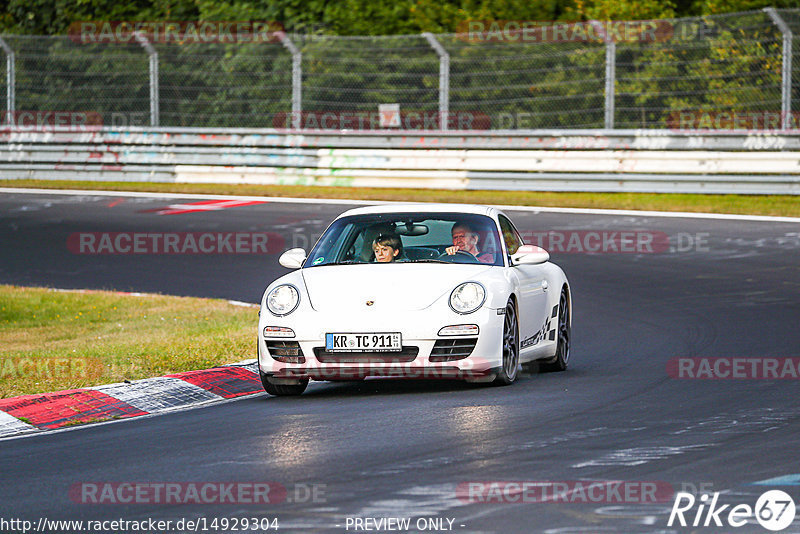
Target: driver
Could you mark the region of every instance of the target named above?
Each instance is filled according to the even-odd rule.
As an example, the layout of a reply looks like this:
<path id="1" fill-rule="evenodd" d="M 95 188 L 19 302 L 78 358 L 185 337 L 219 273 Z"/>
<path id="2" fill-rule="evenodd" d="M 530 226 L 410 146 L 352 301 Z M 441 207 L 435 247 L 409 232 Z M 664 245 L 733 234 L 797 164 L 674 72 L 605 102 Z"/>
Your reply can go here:
<path id="1" fill-rule="evenodd" d="M 490 253 L 481 254 L 477 246 L 479 239 L 479 235 L 466 223 L 458 222 L 451 228 L 451 234 L 453 242 L 453 246 L 446 248 L 447 255 L 454 255 L 460 251 L 466 252 L 476 257 L 479 262 L 486 263 L 494 263 L 494 255 Z"/>

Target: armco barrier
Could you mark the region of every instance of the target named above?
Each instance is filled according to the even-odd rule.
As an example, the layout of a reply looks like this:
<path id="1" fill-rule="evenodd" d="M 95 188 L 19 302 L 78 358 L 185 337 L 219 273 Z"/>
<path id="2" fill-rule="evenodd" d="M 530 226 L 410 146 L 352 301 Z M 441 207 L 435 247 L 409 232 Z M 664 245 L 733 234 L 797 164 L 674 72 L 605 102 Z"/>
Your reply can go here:
<path id="1" fill-rule="evenodd" d="M 93 131 L 30 131 L 7 129 L 0 131 L 0 177 L 8 179 L 51 179 L 201 183 L 285 184 L 468 189 L 500 189 L 566 191 L 800 194 L 800 138 L 797 134 L 749 132 L 584 131 L 443 132 L 401 131 L 351 132 L 206 129 L 137 129 L 115 130 L 106 128 Z"/>

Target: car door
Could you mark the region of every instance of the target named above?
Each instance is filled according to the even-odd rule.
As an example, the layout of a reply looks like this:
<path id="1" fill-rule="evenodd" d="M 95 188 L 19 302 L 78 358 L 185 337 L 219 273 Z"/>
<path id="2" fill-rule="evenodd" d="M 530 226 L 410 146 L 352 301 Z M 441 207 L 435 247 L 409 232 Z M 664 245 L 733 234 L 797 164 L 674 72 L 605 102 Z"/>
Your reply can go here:
<path id="1" fill-rule="evenodd" d="M 511 276 L 516 278 L 519 285 L 519 299 L 518 308 L 519 312 L 520 348 L 521 354 L 537 349 L 545 340 L 551 325 L 548 325 L 550 315 L 547 304 L 547 283 L 543 270 L 540 265 L 513 265 L 510 256 L 516 252 L 518 248 L 524 244 L 516 228 L 508 218 L 501 214 L 499 220 L 501 231 L 509 256 L 508 260 Z"/>

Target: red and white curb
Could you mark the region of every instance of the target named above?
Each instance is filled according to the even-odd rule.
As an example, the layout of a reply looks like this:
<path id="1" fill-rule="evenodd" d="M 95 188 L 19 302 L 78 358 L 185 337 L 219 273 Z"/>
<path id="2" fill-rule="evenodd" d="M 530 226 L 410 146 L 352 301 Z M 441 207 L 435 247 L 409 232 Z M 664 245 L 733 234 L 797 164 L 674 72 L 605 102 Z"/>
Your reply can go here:
<path id="1" fill-rule="evenodd" d="M 263 392 L 256 362 L 219 367 L 121 383 L 0 399 L 0 439 L 43 431 L 58 429 L 82 423 L 99 422 L 155 414 L 207 404 Z"/>

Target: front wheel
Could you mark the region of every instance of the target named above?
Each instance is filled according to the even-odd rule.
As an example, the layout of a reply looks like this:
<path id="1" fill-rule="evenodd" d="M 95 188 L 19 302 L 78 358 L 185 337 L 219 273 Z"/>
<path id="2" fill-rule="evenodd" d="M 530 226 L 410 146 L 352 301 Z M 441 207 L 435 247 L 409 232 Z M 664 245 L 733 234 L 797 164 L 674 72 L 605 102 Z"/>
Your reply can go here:
<path id="1" fill-rule="evenodd" d="M 305 390 L 309 381 L 307 378 L 299 381 L 299 383 L 293 384 L 288 384 L 274 383 L 272 378 L 260 371 L 259 372 L 262 384 L 267 393 L 274 396 L 297 396 L 302 394 Z"/>
<path id="2" fill-rule="evenodd" d="M 508 385 L 514 382 L 517 378 L 519 363 L 519 347 L 518 324 L 516 312 L 513 302 L 509 300 L 506 307 L 504 319 L 502 343 L 502 363 L 499 369 L 494 383 L 498 385 Z"/>

